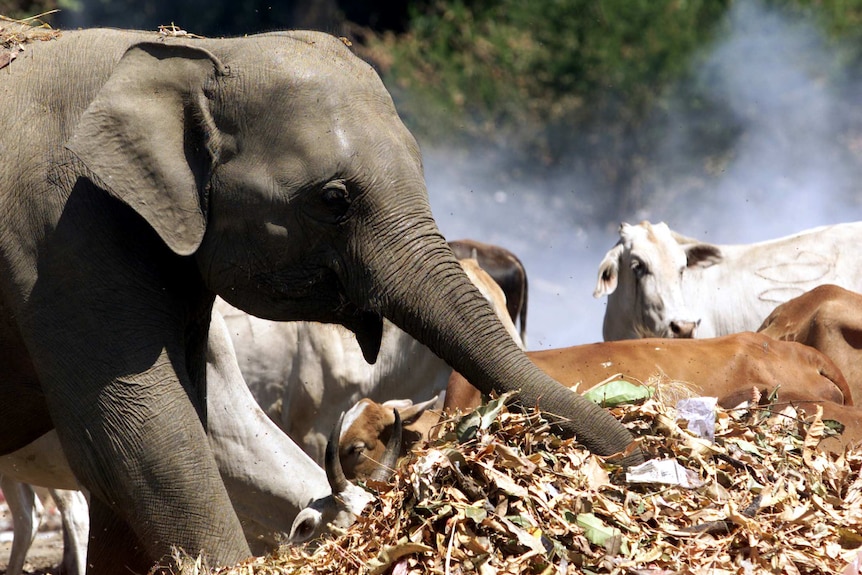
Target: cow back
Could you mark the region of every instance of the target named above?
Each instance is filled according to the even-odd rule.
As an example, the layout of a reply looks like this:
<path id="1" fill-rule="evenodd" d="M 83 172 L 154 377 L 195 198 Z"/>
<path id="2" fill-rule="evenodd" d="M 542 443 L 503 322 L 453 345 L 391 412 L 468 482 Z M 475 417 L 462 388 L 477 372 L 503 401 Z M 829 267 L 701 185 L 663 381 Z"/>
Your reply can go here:
<path id="1" fill-rule="evenodd" d="M 847 380 L 851 394 L 855 397 L 862 397 L 862 295 L 832 284 L 825 284 L 817 287 L 775 308 L 759 328 L 758 332 L 779 340 L 798 342 L 815 348 L 830 358 L 839 368 Z"/>
<path id="2" fill-rule="evenodd" d="M 841 372 L 829 358 L 813 348 L 794 342 L 778 341 L 762 334 L 745 332 L 722 337 L 702 340 L 686 340 L 657 338 L 596 343 L 557 349 L 529 352 L 528 356 L 537 366 L 564 385 L 583 392 L 616 375 L 639 382 L 662 381 L 671 382 L 664 393 L 675 391 L 682 395 L 700 395 L 717 397 L 722 406 L 731 407 L 750 398 L 755 388 L 761 394 L 768 394 L 778 388 L 780 392 L 797 392 L 811 398 L 842 404 L 853 404 L 850 388 Z M 479 405 L 481 397 L 460 374 L 453 374 L 449 381 L 444 410 L 465 409 Z"/>

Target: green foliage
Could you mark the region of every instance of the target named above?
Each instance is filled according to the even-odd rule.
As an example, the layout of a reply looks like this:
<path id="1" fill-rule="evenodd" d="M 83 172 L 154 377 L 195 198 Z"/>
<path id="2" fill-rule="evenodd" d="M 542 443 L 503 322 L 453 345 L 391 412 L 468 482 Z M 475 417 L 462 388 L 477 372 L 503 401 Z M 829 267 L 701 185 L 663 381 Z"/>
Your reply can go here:
<path id="1" fill-rule="evenodd" d="M 590 389 L 582 395 L 586 398 L 605 407 L 613 407 L 624 404 L 635 404 L 650 398 L 655 393 L 655 389 L 646 385 L 634 383 L 623 379 L 616 379 L 608 382 L 601 385 Z"/>
<path id="2" fill-rule="evenodd" d="M 818 20 L 821 25 L 830 35 L 840 37 L 858 37 L 862 32 L 862 0 L 769 0 L 769 4 L 805 14 Z"/>
<path id="3" fill-rule="evenodd" d="M 23 19 L 32 17 L 58 9 L 65 0 L 32 0 L 0 0 L 0 15 L 15 19 Z M 46 17 L 42 21 L 51 23 L 51 17 Z"/>
<path id="4" fill-rule="evenodd" d="M 686 182 L 702 191 L 733 160 L 737 142 L 745 136 L 746 124 L 714 90 L 713 77 L 702 72 L 714 40 L 727 30 L 732 0 L 431 0 L 414 10 L 407 34 L 371 37 L 362 54 L 378 65 L 405 121 L 424 142 L 438 145 L 483 143 L 505 152 L 507 176 L 535 172 L 536 165 L 572 171 L 602 193 L 594 194 L 591 217 L 613 221 L 638 211 L 646 197 L 654 197 L 668 186 L 667 174 L 686 174 Z M 816 23 L 833 40 L 831 68 L 819 71 L 835 90 L 843 84 L 854 86 L 852 79 L 862 64 L 862 0 L 754 0 L 785 15 L 790 27 Z M 676 137 L 688 143 L 668 156 L 666 144 L 671 126 Z"/>
<path id="5" fill-rule="evenodd" d="M 409 33 L 397 38 L 391 35 L 371 40 L 368 53 L 380 64 L 389 83 L 411 95 L 402 108 L 409 121 L 424 134 L 440 136 L 456 128 L 484 136 L 508 128 L 520 130 L 561 120 L 577 124 L 596 116 L 596 112 L 619 114 L 627 121 L 636 122 L 669 82 L 680 74 L 720 21 L 729 0 L 535 0 L 528 2 L 517 0 L 439 0 L 412 16 Z"/>
<path id="6" fill-rule="evenodd" d="M 825 31 L 836 44 L 832 47 L 838 50 L 840 63 L 846 67 L 854 67 L 862 64 L 862 0 L 767 0 L 767 4 L 778 7 L 791 13 L 795 13 L 818 23 L 821 29 Z"/>

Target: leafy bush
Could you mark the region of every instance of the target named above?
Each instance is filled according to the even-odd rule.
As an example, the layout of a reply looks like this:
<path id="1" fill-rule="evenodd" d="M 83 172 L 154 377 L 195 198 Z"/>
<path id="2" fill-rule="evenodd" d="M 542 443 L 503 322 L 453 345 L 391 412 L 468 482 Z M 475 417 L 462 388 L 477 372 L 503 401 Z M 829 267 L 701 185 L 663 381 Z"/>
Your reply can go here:
<path id="1" fill-rule="evenodd" d="M 23 19 L 46 13 L 50 11 L 58 9 L 64 0 L 0 0 L 0 15 L 15 19 Z M 50 22 L 50 17 L 44 20 Z"/>
<path id="2" fill-rule="evenodd" d="M 374 37 L 366 44 L 364 55 L 378 64 L 390 86 L 411 96 L 398 103 L 411 125 L 426 136 L 443 137 L 455 129 L 483 137 L 515 130 L 534 129 L 556 121 L 579 125 L 600 116 L 618 115 L 622 122 L 637 122 L 667 84 L 685 69 L 696 49 L 710 36 L 728 5 L 728 0 L 662 0 L 642 1 L 620 0 L 534 0 L 526 3 L 519 0 L 438 0 L 412 14 L 409 33 L 397 37 L 392 34 Z"/>

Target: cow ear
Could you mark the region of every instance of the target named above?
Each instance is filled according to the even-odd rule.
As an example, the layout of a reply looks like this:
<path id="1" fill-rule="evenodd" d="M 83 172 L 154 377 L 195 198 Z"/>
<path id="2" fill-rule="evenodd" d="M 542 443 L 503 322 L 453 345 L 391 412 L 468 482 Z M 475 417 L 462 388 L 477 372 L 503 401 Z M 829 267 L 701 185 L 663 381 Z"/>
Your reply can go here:
<path id="1" fill-rule="evenodd" d="M 388 400 L 380 404 L 386 412 L 390 413 L 394 408 L 400 412 L 407 409 L 411 408 L 413 405 L 413 401 L 410 399 L 391 399 L 393 400 Z"/>
<path id="2" fill-rule="evenodd" d="M 597 284 L 593 294 L 596 299 L 614 292 L 618 284 L 619 266 L 619 262 L 624 246 L 619 242 L 616 246 L 607 252 L 599 267 L 598 278 Z"/>
<path id="3" fill-rule="evenodd" d="M 402 408 L 398 409 L 399 415 L 405 425 L 412 424 L 428 410 L 436 406 L 442 409 L 442 402 L 439 395 L 428 400 Z M 386 402 L 384 405 L 388 404 L 390 402 Z"/>
<path id="4" fill-rule="evenodd" d="M 687 257 L 687 267 L 692 268 L 696 267 L 703 268 L 707 268 L 720 262 L 724 259 L 720 248 L 715 245 L 703 243 L 697 243 L 683 246 Z"/>
<path id="5" fill-rule="evenodd" d="M 227 69 L 210 52 L 190 46 L 146 42 L 135 45 L 128 49 L 83 114 L 66 146 L 80 159 L 93 176 L 96 183 L 127 204 L 146 220 L 173 251 L 181 255 L 193 254 L 202 240 L 206 223 L 207 188 L 214 164 L 219 154 L 219 139 L 205 90 L 215 76 L 227 74 Z"/>

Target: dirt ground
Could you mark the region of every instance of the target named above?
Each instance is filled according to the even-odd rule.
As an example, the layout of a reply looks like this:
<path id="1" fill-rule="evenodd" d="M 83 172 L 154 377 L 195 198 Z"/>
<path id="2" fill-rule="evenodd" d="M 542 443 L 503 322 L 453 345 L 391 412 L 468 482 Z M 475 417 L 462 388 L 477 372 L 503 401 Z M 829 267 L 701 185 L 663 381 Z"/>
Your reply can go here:
<path id="1" fill-rule="evenodd" d="M 54 575 L 58 573 L 57 567 L 62 559 L 63 545 L 63 540 L 58 513 L 52 505 L 47 507 L 40 531 L 37 536 L 26 557 L 24 572 L 29 574 L 48 575 Z M 5 574 L 11 551 L 12 541 L 12 520 L 7 506 L 0 492 L 0 574 Z"/>
<path id="2" fill-rule="evenodd" d="M 39 533 L 27 555 L 24 567 L 24 572 L 29 574 L 48 575 L 54 575 L 58 573 L 57 567 L 62 559 L 63 545 L 62 531 L 44 531 Z M 11 536 L 9 541 L 0 541 L 0 573 L 5 574 L 11 548 Z"/>

